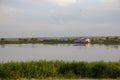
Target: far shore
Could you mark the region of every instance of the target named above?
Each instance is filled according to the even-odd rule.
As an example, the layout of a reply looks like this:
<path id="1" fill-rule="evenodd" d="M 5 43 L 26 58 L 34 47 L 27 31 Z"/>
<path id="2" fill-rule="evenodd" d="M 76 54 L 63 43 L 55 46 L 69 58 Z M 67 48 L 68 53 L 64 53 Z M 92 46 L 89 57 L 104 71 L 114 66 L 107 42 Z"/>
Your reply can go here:
<path id="1" fill-rule="evenodd" d="M 74 41 L 79 38 L 81 37 L 42 37 L 40 38 L 0 38 L 0 44 L 20 44 L 35 43 L 50 44 L 71 44 L 76 43 Z M 91 44 L 120 44 L 120 36 L 104 36 L 98 37 L 100 36 L 93 37 L 90 36 L 86 37 L 82 37 L 85 38 L 89 38 L 91 40 Z"/>

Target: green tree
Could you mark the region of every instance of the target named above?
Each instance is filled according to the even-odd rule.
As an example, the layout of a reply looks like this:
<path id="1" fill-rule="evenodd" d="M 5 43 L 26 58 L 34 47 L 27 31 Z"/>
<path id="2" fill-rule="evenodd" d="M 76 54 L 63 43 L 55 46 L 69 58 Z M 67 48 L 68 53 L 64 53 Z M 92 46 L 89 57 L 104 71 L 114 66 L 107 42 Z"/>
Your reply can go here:
<path id="1" fill-rule="evenodd" d="M 31 41 L 37 41 L 37 38 L 31 38 Z"/>
<path id="2" fill-rule="evenodd" d="M 6 39 L 2 38 L 1 37 L 1 41 L 4 41 Z"/>

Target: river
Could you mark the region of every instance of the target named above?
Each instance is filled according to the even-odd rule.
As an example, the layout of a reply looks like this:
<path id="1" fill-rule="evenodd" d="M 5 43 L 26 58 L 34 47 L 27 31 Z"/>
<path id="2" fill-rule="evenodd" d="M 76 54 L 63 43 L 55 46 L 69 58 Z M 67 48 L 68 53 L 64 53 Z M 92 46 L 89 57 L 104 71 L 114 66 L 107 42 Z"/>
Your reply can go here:
<path id="1" fill-rule="evenodd" d="M 106 45 L 102 44 L 102 45 L 97 44 L 91 45 L 87 45 L 71 44 L 56 44 L 52 45 L 48 44 L 6 44 L 4 45 L 0 45 L 0 62 L 17 61 L 23 61 L 40 60 L 55 60 L 72 61 L 89 61 L 87 62 L 96 61 L 119 61 L 120 59 L 120 45 Z"/>

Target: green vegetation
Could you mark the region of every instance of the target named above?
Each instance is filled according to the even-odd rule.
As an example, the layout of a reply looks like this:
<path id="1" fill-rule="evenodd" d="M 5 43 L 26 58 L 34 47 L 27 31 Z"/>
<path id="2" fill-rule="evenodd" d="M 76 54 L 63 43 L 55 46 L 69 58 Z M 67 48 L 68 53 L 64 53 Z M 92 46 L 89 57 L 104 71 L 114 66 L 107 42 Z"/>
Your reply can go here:
<path id="1" fill-rule="evenodd" d="M 72 38 L 68 37 L 70 38 L 60 37 L 62 38 L 17 38 L 19 39 L 15 38 L 17 39 L 12 38 L 14 39 L 1 38 L 0 40 L 0 44 L 23 44 L 32 43 L 36 43 L 51 44 L 73 44 L 75 39 L 79 38 L 77 37 L 70 37 Z M 117 37 L 115 36 L 112 37 L 112 36 L 108 37 L 83 37 L 86 38 L 90 38 L 92 44 L 120 44 L 120 38 L 118 35 Z"/>
<path id="2" fill-rule="evenodd" d="M 39 39 L 39 40 L 36 38 L 25 38 L 13 39 L 9 39 L 1 38 L 0 43 L 1 44 L 22 44 L 26 43 L 24 44 L 31 43 L 37 43 L 50 44 L 67 44 L 74 43 L 74 39 L 59 39 L 55 38 L 49 39 L 50 38 L 46 39 Z"/>
<path id="3" fill-rule="evenodd" d="M 90 38 L 92 43 L 103 44 L 120 44 L 120 37 L 92 37 Z"/>
<path id="4" fill-rule="evenodd" d="M 72 61 L 74 62 L 55 61 L 51 61 L 41 60 L 42 61 L 38 61 L 22 62 L 14 62 L 0 63 L 0 79 L 16 79 L 25 78 L 29 79 L 33 78 L 38 79 L 55 78 L 60 79 L 58 78 L 68 79 L 72 79 L 89 78 L 109 78 L 113 79 L 120 78 L 120 62 L 101 62 L 103 61 L 99 62 L 78 62 Z"/>

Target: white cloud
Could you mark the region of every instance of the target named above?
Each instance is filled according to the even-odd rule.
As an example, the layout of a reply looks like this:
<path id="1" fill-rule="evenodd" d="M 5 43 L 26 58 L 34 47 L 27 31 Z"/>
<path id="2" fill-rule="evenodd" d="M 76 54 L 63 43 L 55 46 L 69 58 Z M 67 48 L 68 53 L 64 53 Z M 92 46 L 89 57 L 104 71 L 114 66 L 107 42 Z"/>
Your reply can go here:
<path id="1" fill-rule="evenodd" d="M 101 2 L 108 3 L 112 3 L 117 1 L 115 0 L 98 0 Z"/>
<path id="2" fill-rule="evenodd" d="M 33 35 L 31 34 L 34 33 L 39 34 L 35 36 L 40 36 L 40 34 L 51 35 L 53 35 L 54 34 L 59 36 L 59 34 L 66 36 L 66 33 L 74 35 L 76 35 L 78 32 L 78 35 L 84 34 L 82 35 L 90 35 L 94 34 L 95 35 L 103 34 L 103 31 L 109 29 L 107 28 L 111 28 L 111 32 L 114 31 L 114 34 L 120 34 L 119 30 L 120 20 L 119 14 L 120 12 L 120 6 L 118 1 L 120 1 L 120 0 L 3 0 L 3 3 L 0 4 L 0 36 L 9 35 L 7 36 L 11 35 L 11 36 L 15 34 L 18 38 L 18 35 L 22 35 L 24 33 L 30 33 L 29 35 Z M 110 32 L 110 30 L 105 32 L 107 33 L 106 34 Z M 99 33 L 96 34 L 97 30 Z M 56 7 L 58 6 L 62 6 L 60 7 Z M 27 36 L 27 35 L 23 35 L 23 36 Z M 49 30 L 52 29 L 52 31 Z M 12 1 L 11 3 L 9 2 Z M 57 6 L 53 6 L 54 5 L 55 5 Z M 74 6 L 69 6 L 72 5 Z"/>
<path id="3" fill-rule="evenodd" d="M 13 7 L 6 6 L 2 5 L 1 7 L 0 5 L 0 15 L 3 16 L 7 16 L 5 17 L 9 16 L 13 16 L 16 15 L 16 9 Z"/>
<path id="4" fill-rule="evenodd" d="M 47 0 L 50 2 L 56 5 L 61 6 L 67 6 L 73 4 L 77 2 L 77 0 Z"/>
<path id="5" fill-rule="evenodd" d="M 93 4 L 93 1 L 91 5 L 91 3 L 88 3 L 88 5 L 82 5 L 84 1 L 80 1 L 82 2 L 80 3 L 82 6 L 81 11 L 79 12 L 81 17 L 85 17 L 86 19 L 86 17 L 91 18 L 89 17 L 94 18 L 96 18 L 94 17 L 99 18 L 102 16 L 106 17 L 106 16 L 110 14 L 114 14 L 116 12 L 120 12 L 120 4 L 119 6 L 120 2 L 119 4 L 118 0 L 96 0 Z"/>

